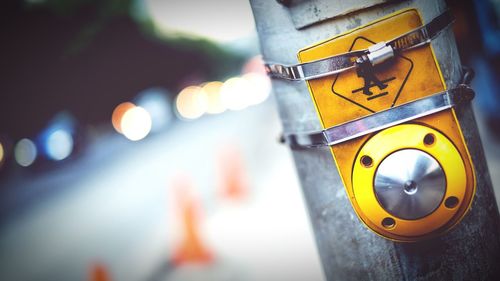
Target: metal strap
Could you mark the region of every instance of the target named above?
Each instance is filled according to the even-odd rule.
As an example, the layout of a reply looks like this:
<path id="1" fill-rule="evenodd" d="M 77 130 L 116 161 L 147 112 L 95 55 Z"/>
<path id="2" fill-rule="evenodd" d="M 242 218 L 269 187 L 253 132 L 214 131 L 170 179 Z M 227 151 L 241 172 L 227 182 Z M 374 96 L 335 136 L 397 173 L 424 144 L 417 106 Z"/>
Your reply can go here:
<path id="1" fill-rule="evenodd" d="M 334 145 L 399 124 L 438 112 L 442 111 L 463 103 L 471 101 L 475 95 L 473 90 L 467 85 L 461 84 L 458 87 L 416 100 L 382 111 L 332 127 L 325 129 L 321 131 L 295 134 L 284 134 L 283 140 L 293 148 L 305 148 Z"/>
<path id="2" fill-rule="evenodd" d="M 450 11 L 447 10 L 432 20 L 427 24 L 413 30 L 395 38 L 387 42 L 380 42 L 369 48 L 364 50 L 350 52 L 310 62 L 288 66 L 279 64 L 266 64 L 265 67 L 269 76 L 276 78 L 297 81 L 315 79 L 336 74 L 357 67 L 359 63 L 368 59 L 373 65 L 380 63 L 393 57 L 395 53 L 419 47 L 427 44 L 449 26 L 453 23 L 454 19 Z M 378 56 L 377 52 L 381 52 L 381 57 Z M 361 58 L 365 59 L 359 60 Z"/>

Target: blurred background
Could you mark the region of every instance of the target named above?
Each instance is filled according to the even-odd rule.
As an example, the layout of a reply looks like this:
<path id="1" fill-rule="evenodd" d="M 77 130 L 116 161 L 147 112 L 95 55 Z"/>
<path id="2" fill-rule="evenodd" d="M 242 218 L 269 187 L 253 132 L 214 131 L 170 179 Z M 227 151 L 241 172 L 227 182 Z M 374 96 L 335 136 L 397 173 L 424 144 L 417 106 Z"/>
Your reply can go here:
<path id="1" fill-rule="evenodd" d="M 251 10 L 248 1 L 74 0 L 2 0 L 0 15 L 0 280 L 322 280 L 323 275 L 289 149 L 277 142 L 281 127 L 271 93 L 271 83 L 264 72 Z M 495 0 L 478 1 L 449 1 L 457 20 L 454 27 L 463 63 L 476 70 L 474 106 L 494 186 L 500 186 L 500 84 L 500 2 Z"/>

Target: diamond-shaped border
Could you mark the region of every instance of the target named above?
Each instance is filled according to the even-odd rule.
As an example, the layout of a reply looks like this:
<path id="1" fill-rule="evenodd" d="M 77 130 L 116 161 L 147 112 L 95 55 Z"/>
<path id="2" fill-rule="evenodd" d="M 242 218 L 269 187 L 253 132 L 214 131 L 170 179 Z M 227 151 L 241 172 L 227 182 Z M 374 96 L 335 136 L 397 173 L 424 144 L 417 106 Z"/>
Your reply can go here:
<path id="1" fill-rule="evenodd" d="M 414 64 L 412 60 L 400 54 L 396 54 L 396 56 L 401 58 L 410 62 L 410 68 L 401 85 L 390 107 L 390 108 L 394 107 L 394 106 L 398 99 L 414 67 Z M 341 73 L 340 73 L 336 75 L 331 87 L 332 93 L 355 104 L 364 109 L 373 113 L 377 112 L 355 101 L 350 99 L 343 95 L 339 93 L 335 92 L 334 87 L 337 80 Z M 358 39 L 362 39 L 367 41 L 371 43 L 371 44 L 375 44 L 377 43 L 365 37 L 361 36 L 355 38 L 349 49 L 349 53 L 353 48 Z"/>

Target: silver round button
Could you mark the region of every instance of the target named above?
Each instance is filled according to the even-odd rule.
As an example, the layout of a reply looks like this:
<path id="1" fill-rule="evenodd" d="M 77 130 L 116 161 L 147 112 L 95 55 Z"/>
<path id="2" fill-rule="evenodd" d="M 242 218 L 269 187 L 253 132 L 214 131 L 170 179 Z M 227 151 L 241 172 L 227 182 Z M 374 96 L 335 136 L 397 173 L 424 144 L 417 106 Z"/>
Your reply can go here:
<path id="1" fill-rule="evenodd" d="M 392 153 L 381 162 L 378 167 L 375 176 L 374 188 L 377 199 L 385 210 L 396 217 L 409 220 L 419 219 L 428 215 L 436 209 L 442 201 L 446 191 L 446 177 L 439 163 L 430 155 L 422 151 L 415 149 L 404 149 Z"/>

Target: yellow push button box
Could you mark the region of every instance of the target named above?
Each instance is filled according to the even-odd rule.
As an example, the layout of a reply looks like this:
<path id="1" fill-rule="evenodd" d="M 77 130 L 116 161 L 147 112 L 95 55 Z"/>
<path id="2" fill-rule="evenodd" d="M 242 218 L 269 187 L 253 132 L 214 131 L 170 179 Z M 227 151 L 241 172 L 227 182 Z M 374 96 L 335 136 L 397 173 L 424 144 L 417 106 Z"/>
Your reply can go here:
<path id="1" fill-rule="evenodd" d="M 379 131 L 331 146 L 331 151 L 355 212 L 365 225 L 379 235 L 392 240 L 409 242 L 431 237 L 444 233 L 460 221 L 470 206 L 475 190 L 475 177 L 472 162 L 453 108 L 445 110 Z M 370 69 L 354 68 L 335 75 L 307 81 L 322 127 L 326 129 L 444 91 L 446 86 L 430 44 L 395 54 L 391 60 L 374 66 Z M 344 53 L 368 48 L 378 43 L 390 40 L 422 26 L 422 20 L 417 10 L 407 9 L 299 51 L 298 56 L 301 64 Z"/>

